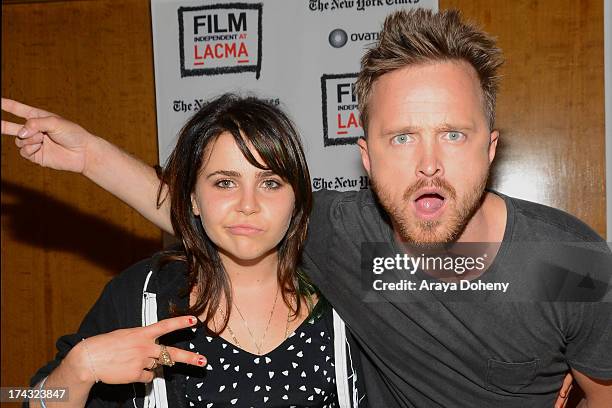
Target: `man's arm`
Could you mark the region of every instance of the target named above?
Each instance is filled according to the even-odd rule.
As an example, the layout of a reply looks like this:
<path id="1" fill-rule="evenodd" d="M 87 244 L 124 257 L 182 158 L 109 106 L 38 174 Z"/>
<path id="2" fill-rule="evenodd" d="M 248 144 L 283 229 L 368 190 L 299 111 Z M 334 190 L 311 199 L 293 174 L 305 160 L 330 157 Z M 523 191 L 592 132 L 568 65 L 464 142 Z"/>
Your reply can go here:
<path id="1" fill-rule="evenodd" d="M 88 132 L 78 125 L 55 114 L 8 99 L 2 98 L 2 110 L 27 120 L 23 125 L 2 120 L 2 134 L 16 136 L 15 142 L 20 149 L 20 154 L 28 160 L 43 167 L 76 172 L 82 174 L 135 209 L 145 217 L 166 232 L 173 233 L 170 219 L 169 200 L 164 200 L 158 209 L 157 204 L 157 195 L 160 182 L 153 168 L 106 141 Z M 161 197 L 165 198 L 165 188 Z"/>
<path id="2" fill-rule="evenodd" d="M 601 380 L 592 378 L 572 368 L 572 373 L 576 382 L 583 391 L 585 396 L 583 401 L 580 403 L 579 408 L 609 408 L 612 404 L 612 380 Z"/>
<path id="3" fill-rule="evenodd" d="M 95 139 L 87 151 L 87 162 L 82 174 L 129 205 L 154 224 L 166 232 L 173 234 L 173 230 L 170 219 L 170 202 L 165 184 L 162 189 L 160 208 L 157 207 L 158 190 L 161 182 L 157 176 L 155 169 L 103 139 L 94 136 Z"/>

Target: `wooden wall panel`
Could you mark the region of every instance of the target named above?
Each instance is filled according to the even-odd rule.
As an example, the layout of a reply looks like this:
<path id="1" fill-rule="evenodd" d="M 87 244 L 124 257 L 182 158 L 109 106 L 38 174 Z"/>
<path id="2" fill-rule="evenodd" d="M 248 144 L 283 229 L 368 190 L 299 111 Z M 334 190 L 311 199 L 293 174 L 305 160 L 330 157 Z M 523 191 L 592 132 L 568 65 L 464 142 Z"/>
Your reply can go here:
<path id="1" fill-rule="evenodd" d="M 31 374 L 54 355 L 54 342 L 60 335 L 74 331 L 109 279 L 126 267 L 162 247 L 160 231 L 126 206 L 79 175 L 63 173 L 38 167 L 20 158 L 12 137 L 2 137 L 2 386 L 26 385 Z M 144 0 L 122 1 L 69 1 L 2 5 L 2 95 L 26 102 L 63 115 L 153 164 L 157 162 L 157 152 L 149 2 Z"/>
<path id="2" fill-rule="evenodd" d="M 491 186 L 507 194 L 560 208 L 580 218 L 605 238 L 606 230 L 604 92 L 603 1 L 537 0 L 490 1 L 484 0 L 439 0 L 440 9 L 457 8 L 497 38 L 506 58 L 498 101 L 497 124 L 501 132 L 501 147 L 492 174 Z"/>

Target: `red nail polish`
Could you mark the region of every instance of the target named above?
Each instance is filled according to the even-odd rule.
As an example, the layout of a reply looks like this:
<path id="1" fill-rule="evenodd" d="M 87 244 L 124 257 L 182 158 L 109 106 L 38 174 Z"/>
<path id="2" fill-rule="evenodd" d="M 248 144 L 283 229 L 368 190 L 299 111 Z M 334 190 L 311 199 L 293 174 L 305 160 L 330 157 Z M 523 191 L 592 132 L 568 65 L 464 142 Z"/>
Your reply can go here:
<path id="1" fill-rule="evenodd" d="M 196 323 L 197 321 L 198 320 L 194 317 L 190 317 L 189 319 L 189 323 L 192 325 Z"/>
<path id="2" fill-rule="evenodd" d="M 197 361 L 197 363 L 199 366 L 203 366 L 206 365 L 206 359 L 204 357 L 200 357 Z"/>

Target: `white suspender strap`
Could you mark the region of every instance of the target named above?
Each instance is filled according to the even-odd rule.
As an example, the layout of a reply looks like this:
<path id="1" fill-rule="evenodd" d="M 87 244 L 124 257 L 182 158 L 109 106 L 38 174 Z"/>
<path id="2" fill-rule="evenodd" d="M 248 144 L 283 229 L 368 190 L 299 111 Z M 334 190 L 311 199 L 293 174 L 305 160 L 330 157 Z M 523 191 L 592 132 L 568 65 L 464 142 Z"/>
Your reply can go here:
<path id="1" fill-rule="evenodd" d="M 340 317 L 334 309 L 333 312 L 334 338 L 334 353 L 335 375 L 339 408 L 351 408 L 347 368 L 346 343 L 346 330 L 344 321 Z"/>
<path id="2" fill-rule="evenodd" d="M 163 367 L 160 366 L 155 369 L 155 376 L 151 384 L 147 384 L 144 402 L 144 408 L 168 408 L 168 403 L 166 389 L 166 384 L 163 375 Z M 145 281 L 142 297 L 142 326 L 147 326 L 157 322 L 157 308 L 156 295 L 155 293 L 147 292 L 147 287 L 153 271 L 150 271 Z"/>

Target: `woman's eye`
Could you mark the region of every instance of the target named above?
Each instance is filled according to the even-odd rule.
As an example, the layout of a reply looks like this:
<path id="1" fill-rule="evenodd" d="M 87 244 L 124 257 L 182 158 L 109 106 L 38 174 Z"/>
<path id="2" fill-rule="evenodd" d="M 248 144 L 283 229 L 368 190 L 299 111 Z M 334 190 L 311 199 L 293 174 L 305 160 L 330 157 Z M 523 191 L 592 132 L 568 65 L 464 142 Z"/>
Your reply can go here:
<path id="1" fill-rule="evenodd" d="M 457 141 L 464 140 L 462 139 L 466 136 L 463 133 L 459 132 L 451 131 L 452 132 L 447 132 L 445 136 L 448 140 L 453 141 Z"/>
<path id="2" fill-rule="evenodd" d="M 410 140 L 410 136 L 405 134 L 401 134 L 396 136 L 392 138 L 392 144 L 405 144 L 409 142 Z"/>
<path id="3" fill-rule="evenodd" d="M 215 183 L 215 185 L 218 187 L 226 189 L 230 188 L 234 186 L 234 184 L 232 180 L 220 180 Z"/>
<path id="4" fill-rule="evenodd" d="M 263 183 L 264 188 L 269 189 L 276 189 L 280 187 L 281 185 L 278 181 L 274 180 L 265 180 Z"/>

